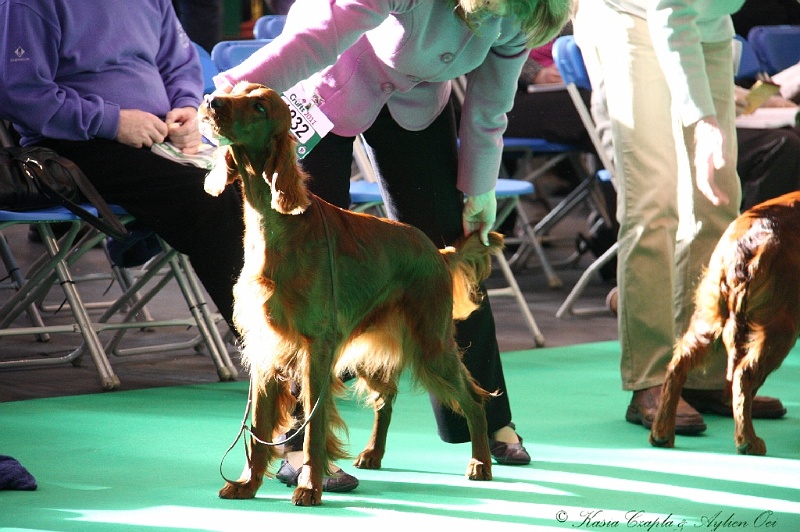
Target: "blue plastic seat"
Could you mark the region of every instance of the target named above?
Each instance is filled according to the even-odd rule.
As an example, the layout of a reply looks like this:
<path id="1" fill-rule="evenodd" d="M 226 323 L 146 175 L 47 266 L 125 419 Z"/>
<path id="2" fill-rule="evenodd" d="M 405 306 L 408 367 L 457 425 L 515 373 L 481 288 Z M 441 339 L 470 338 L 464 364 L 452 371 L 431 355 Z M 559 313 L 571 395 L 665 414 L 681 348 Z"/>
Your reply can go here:
<path id="1" fill-rule="evenodd" d="M 800 62 L 800 25 L 776 25 L 772 26 L 755 26 L 748 32 L 747 40 L 752 46 L 761 64 L 768 75 L 773 75 Z"/>
<path id="2" fill-rule="evenodd" d="M 286 20 L 286 15 L 264 15 L 256 20 L 253 30 L 254 36 L 257 39 L 273 39 L 279 35 L 283 30 Z"/>
<path id="3" fill-rule="evenodd" d="M 271 42 L 271 39 L 244 39 L 242 40 L 231 40 L 221 41 L 214 46 L 211 52 L 211 57 L 214 64 L 218 71 L 225 71 L 238 65 L 259 49 Z"/>

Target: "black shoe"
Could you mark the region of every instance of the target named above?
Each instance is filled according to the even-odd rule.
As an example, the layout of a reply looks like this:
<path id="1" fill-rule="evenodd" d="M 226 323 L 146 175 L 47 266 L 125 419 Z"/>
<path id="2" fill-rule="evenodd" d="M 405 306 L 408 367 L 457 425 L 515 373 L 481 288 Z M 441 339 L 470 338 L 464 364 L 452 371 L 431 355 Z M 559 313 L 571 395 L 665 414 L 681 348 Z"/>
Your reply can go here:
<path id="1" fill-rule="evenodd" d="M 499 465 L 527 465 L 531 462 L 531 458 L 523 445 L 523 438 L 518 435 L 519 443 L 507 443 L 494 440 L 490 440 L 490 450 L 493 457 Z M 508 425 L 513 429 L 515 428 L 513 424 Z"/>
<path id="2" fill-rule="evenodd" d="M 323 479 L 322 491 L 338 493 L 353 491 L 359 484 L 359 479 L 341 470 L 331 476 L 324 476 Z M 284 458 L 280 467 L 276 474 L 276 479 L 290 487 L 298 485 L 299 470 L 297 470 Z"/>

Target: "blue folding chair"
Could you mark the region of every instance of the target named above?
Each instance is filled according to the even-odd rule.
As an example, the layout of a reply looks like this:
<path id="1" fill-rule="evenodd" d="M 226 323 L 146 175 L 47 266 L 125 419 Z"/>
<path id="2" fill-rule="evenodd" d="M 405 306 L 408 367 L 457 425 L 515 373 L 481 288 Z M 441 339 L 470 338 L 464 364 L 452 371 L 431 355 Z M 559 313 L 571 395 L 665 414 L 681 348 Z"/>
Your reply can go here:
<path id="1" fill-rule="evenodd" d="M 218 71 L 225 71 L 238 65 L 259 49 L 271 42 L 271 39 L 245 39 L 241 40 L 227 40 L 218 42 L 212 49 L 211 56 L 213 62 Z"/>
<path id="2" fill-rule="evenodd" d="M 85 301 L 78 289 L 78 281 L 105 279 L 110 278 L 92 273 L 76 277 L 71 267 L 82 257 L 108 237 L 96 229 L 90 228 L 83 237 L 77 238 L 84 224 L 82 219 L 68 209 L 58 206 L 22 211 L 0 210 L 0 257 L 10 277 L 9 288 L 14 292 L 0 307 L 0 340 L 7 336 L 34 336 L 40 341 L 47 341 L 52 333 L 79 333 L 83 341 L 80 346 L 64 355 L 30 358 L 0 359 L 0 370 L 51 366 L 69 363 L 78 364 L 86 352 L 90 354 L 100 378 L 102 389 L 112 389 L 121 385 L 109 362 L 108 354 L 121 356 L 199 347 L 204 344 L 216 366 L 221 381 L 234 379 L 238 372 L 216 327 L 217 317 L 210 312 L 201 287 L 186 257 L 178 253 L 162 241 L 163 254 L 145 266 L 136 280 L 129 283 L 120 282 L 123 293 L 110 304 L 101 304 L 108 309 L 97 320 L 90 315 L 92 304 Z M 191 315 L 187 318 L 140 321 L 136 320 L 145 306 L 171 279 L 175 279 L 183 294 Z M 119 345 L 126 330 L 155 327 L 197 327 L 198 338 L 187 341 L 124 348 Z M 3 230 L 19 225 L 35 227 L 46 252 L 31 264 L 25 275 Z M 58 324 L 46 324 L 39 310 L 46 295 L 57 287 L 62 290 L 67 303 Z M 0 125 L 0 145 L 7 147 L 16 144 L 4 120 Z M 119 207 L 111 205 L 112 209 L 123 223 L 129 223 L 134 218 Z M 52 224 L 69 223 L 67 233 L 56 239 Z M 97 334 L 105 331 L 116 331 L 110 341 L 104 345 Z M 92 205 L 83 205 L 84 209 L 97 217 L 97 211 Z M 27 314 L 28 326 L 19 324 L 23 314 Z M 125 317 L 119 318 L 120 311 L 125 311 Z M 157 276 L 162 276 L 157 282 L 151 283 Z"/>
<path id="3" fill-rule="evenodd" d="M 766 72 L 764 67 L 758 57 L 751 43 L 741 35 L 736 35 L 735 40 L 739 43 L 740 49 L 740 61 L 735 75 L 735 79 L 740 80 L 756 80 L 762 74 Z"/>
<path id="4" fill-rule="evenodd" d="M 265 15 L 258 18 L 255 23 L 253 28 L 253 32 L 255 39 L 273 39 L 279 35 L 283 30 L 286 20 L 286 15 Z"/>
<path id="5" fill-rule="evenodd" d="M 768 75 L 773 75 L 800 62 L 800 25 L 776 25 L 772 26 L 755 26 L 748 32 L 747 40 L 752 46 L 761 64 Z"/>
<path id="6" fill-rule="evenodd" d="M 595 199 L 594 203 L 600 215 L 610 224 L 614 213 L 608 212 L 605 201 L 597 185 L 602 181 L 614 183 L 614 166 L 606 151 L 599 136 L 596 124 L 578 89 L 592 90 L 592 86 L 586 69 L 581 51 L 571 34 L 557 38 L 553 47 L 553 55 L 555 63 L 600 160 L 604 168 L 595 173 L 592 180 L 586 183 Z M 576 315 L 607 313 L 607 307 L 575 309 L 575 304 L 589 282 L 600 269 L 616 257 L 618 250 L 618 243 L 617 242 L 587 267 L 555 315 L 560 318 L 568 313 Z"/>

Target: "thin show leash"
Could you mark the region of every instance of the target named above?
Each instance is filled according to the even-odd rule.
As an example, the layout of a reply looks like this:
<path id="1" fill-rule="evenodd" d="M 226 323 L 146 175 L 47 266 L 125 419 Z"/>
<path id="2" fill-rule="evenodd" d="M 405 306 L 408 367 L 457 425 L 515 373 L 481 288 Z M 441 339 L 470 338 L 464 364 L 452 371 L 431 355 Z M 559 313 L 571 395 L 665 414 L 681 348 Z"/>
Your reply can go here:
<path id="1" fill-rule="evenodd" d="M 247 423 L 252 406 L 252 399 L 253 383 L 251 378 L 249 383 L 248 396 L 245 411 L 238 434 L 225 452 L 220 462 L 219 471 L 222 478 L 227 482 L 235 483 L 226 477 L 223 471 L 224 462 L 227 456 L 236 445 L 246 431 L 258 444 L 274 447 L 285 444 L 295 439 L 302 434 L 318 409 L 321 400 L 327 393 L 331 378 L 325 380 L 318 396 L 311 411 L 295 433 L 280 442 L 267 442 L 257 437 Z M 331 281 L 331 293 L 334 317 L 338 315 L 337 302 L 338 297 L 335 280 L 335 266 L 331 234 L 330 229 L 318 198 L 312 195 L 324 227 L 329 261 Z M 249 464 L 251 458 L 249 450 L 245 445 L 246 458 Z"/>

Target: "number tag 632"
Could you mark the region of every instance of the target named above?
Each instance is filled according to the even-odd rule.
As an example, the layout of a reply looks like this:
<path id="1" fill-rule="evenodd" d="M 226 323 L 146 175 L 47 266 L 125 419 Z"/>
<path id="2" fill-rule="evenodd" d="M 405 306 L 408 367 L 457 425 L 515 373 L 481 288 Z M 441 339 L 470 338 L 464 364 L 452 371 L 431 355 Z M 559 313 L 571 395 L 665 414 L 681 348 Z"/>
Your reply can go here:
<path id="1" fill-rule="evenodd" d="M 303 159 L 319 141 L 332 129 L 333 125 L 312 99 L 307 97 L 299 83 L 281 95 L 288 106 L 291 114 L 291 132 L 297 140 L 296 150 L 298 158 Z"/>

